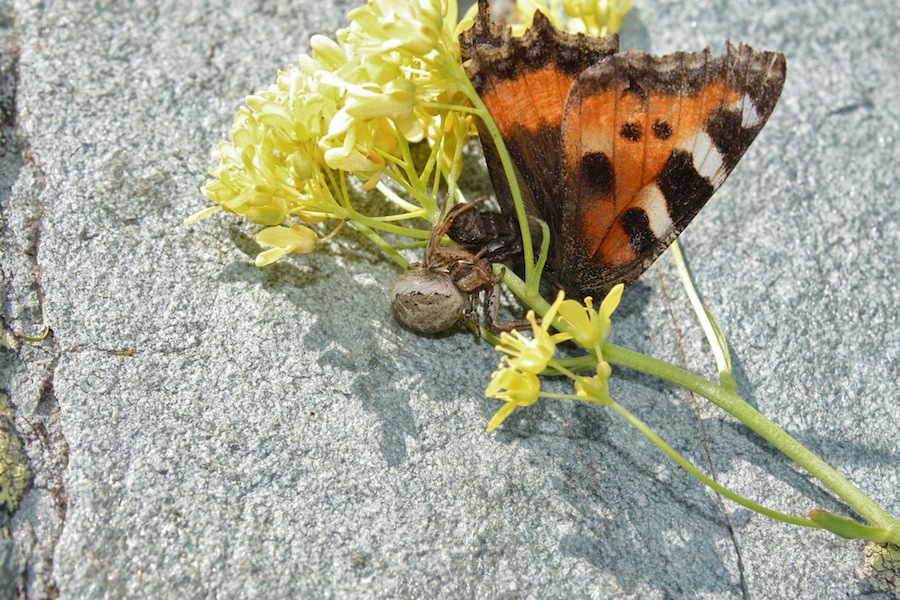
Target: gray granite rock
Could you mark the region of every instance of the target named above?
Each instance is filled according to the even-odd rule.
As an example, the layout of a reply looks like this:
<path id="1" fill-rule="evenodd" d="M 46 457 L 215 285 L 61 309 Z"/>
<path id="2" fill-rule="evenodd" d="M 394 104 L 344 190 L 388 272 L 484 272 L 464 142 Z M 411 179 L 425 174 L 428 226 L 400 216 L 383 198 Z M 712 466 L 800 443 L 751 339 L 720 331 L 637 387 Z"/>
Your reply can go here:
<path id="1" fill-rule="evenodd" d="M 187 228 L 181 220 L 206 204 L 198 189 L 239 104 L 307 49 L 311 33 L 333 33 L 356 2 L 152 2 L 112 3 L 0 0 L 0 197 L 4 333 L 40 334 L 45 312 L 51 335 L 40 345 L 20 341 L 0 352 L 0 390 L 9 396 L 35 480 L 16 513 L 1 518 L 10 535 L 0 538 L 0 592 L 30 597 L 633 597 L 800 598 L 857 597 L 873 590 L 862 574 L 863 545 L 818 531 L 787 527 L 737 507 L 706 490 L 611 412 L 549 400 L 515 414 L 493 435 L 483 430 L 498 404 L 482 394 L 497 353 L 467 333 L 422 339 L 397 326 L 386 294 L 398 270 L 372 247 L 350 237 L 321 252 L 257 270 L 251 227 L 222 215 Z M 858 2 L 674 2 L 638 0 L 623 30 L 623 44 L 661 52 L 724 46 L 725 37 L 788 54 L 788 84 L 771 120 L 731 178 L 682 238 L 702 296 L 729 335 L 744 396 L 895 514 L 900 513 L 900 430 L 897 383 L 900 378 L 900 257 L 898 11 L 894 0 Z M 846 508 L 745 427 L 681 390 L 619 368 L 611 385 L 614 397 L 657 429 L 674 446 L 737 492 L 794 515 L 819 507 L 846 514 Z M 713 367 L 666 256 L 625 294 L 613 332 L 613 341 L 712 374 Z"/>

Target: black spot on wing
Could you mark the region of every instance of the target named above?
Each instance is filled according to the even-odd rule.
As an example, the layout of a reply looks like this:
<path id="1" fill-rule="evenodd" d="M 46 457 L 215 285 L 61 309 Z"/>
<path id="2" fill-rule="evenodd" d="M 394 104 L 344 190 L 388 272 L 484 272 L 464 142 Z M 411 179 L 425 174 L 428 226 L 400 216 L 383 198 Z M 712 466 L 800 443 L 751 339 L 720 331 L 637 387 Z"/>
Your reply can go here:
<path id="1" fill-rule="evenodd" d="M 649 250 L 656 244 L 657 240 L 650 227 L 649 219 L 645 211 L 640 208 L 630 208 L 619 217 L 619 221 L 624 231 L 628 234 L 633 250 L 638 254 L 642 254 Z"/>
<path id="2" fill-rule="evenodd" d="M 693 164 L 691 152 L 676 150 L 669 159 L 656 181 L 666 200 L 670 217 L 677 227 L 685 217 L 688 222 L 703 206 L 715 191 L 710 181 L 698 173 Z M 681 228 L 688 223 L 684 222 Z"/>
<path id="3" fill-rule="evenodd" d="M 672 135 L 673 131 L 671 125 L 667 122 L 658 120 L 653 126 L 653 130 L 656 137 L 661 140 L 666 140 Z"/>
<path id="4" fill-rule="evenodd" d="M 630 122 L 622 125 L 620 132 L 620 136 L 623 138 L 633 142 L 639 142 L 642 136 L 642 127 L 640 123 Z"/>
<path id="5" fill-rule="evenodd" d="M 580 177 L 582 194 L 588 198 L 598 198 L 612 194 L 615 182 L 613 165 L 605 153 L 596 152 L 584 155 L 581 160 Z"/>

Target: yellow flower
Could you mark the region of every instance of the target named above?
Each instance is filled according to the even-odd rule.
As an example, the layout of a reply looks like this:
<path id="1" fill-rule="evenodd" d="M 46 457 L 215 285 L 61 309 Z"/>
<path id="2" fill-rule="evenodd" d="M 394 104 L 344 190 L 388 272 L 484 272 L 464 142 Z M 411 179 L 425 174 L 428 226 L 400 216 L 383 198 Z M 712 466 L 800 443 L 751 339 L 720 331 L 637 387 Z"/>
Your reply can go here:
<path id="1" fill-rule="evenodd" d="M 576 381 L 575 386 L 576 394 L 580 399 L 597 404 L 608 404 L 612 402 L 609 392 L 608 380 L 612 372 L 611 366 L 605 360 L 598 363 L 596 376 L 588 377 L 579 377 Z"/>
<path id="2" fill-rule="evenodd" d="M 472 106 L 458 87 L 464 78 L 457 35 L 457 0 L 369 0 L 367 4 L 350 12 L 350 26 L 338 31 L 334 40 L 317 34 L 310 39 L 311 55 L 301 55 L 297 64 L 278 72 L 275 84 L 248 97 L 234 119 L 230 139 L 219 146 L 219 163 L 209 171 L 211 178 L 201 190 L 217 207 L 195 213 L 187 222 L 195 222 L 219 210 L 241 215 L 264 227 L 276 227 L 295 217 L 304 222 L 352 218 L 345 175 L 353 175 L 362 181 L 363 190 L 372 190 L 386 177 L 395 179 L 414 196 L 431 197 L 433 174 L 425 172 L 420 180 L 411 175 L 422 168 L 411 163 L 409 145 L 428 139 L 434 157 L 423 167 L 428 170 L 440 165 L 439 179 L 454 173 L 462 145 L 468 141 L 472 119 L 453 109 Z M 291 252 L 305 251 L 307 244 L 292 244 L 278 238 L 274 248 L 263 253 L 258 262 L 265 265 Z M 420 213 L 414 205 L 400 206 L 405 210 Z"/>
<path id="3" fill-rule="evenodd" d="M 416 103 L 416 86 L 412 81 L 405 79 L 398 79 L 376 89 L 370 89 L 360 86 L 354 86 L 345 102 L 345 109 L 348 115 L 354 118 L 366 118 L 389 117 L 396 119 L 401 119 L 413 113 Z"/>
<path id="4" fill-rule="evenodd" d="M 327 123 L 336 112 L 336 94 L 333 89 L 318 84 L 315 74 L 320 68 L 310 57 L 301 57 L 300 67 L 291 67 L 279 73 L 276 84 L 247 98 L 247 105 L 239 110 L 234 119 L 230 141 L 219 145 L 220 164 L 209 171 L 212 178 L 201 190 L 226 211 L 245 216 L 260 225 L 273 226 L 284 222 L 291 214 L 318 213 L 341 213 L 331 194 L 317 194 L 311 207 L 309 188 L 312 179 L 318 176 L 325 163 L 315 153 L 315 140 L 327 129 Z M 199 213 L 201 219 L 210 213 Z"/>
<path id="5" fill-rule="evenodd" d="M 597 373 L 591 377 L 576 377 L 575 388 L 577 397 L 585 401 L 597 404 L 608 404 L 613 401 L 609 393 L 608 381 L 612 371 L 611 366 L 602 358 L 601 345 L 605 340 L 611 328 L 611 315 L 619 304 L 624 286 L 618 283 L 607 295 L 601 304 L 599 311 L 594 310 L 591 297 L 585 298 L 584 305 L 574 301 L 564 301 L 559 309 L 561 319 L 570 325 L 569 331 L 579 345 L 594 351 L 597 361 Z"/>
<path id="6" fill-rule="evenodd" d="M 310 253 L 316 248 L 317 235 L 312 229 L 298 224 L 295 224 L 289 227 L 279 226 L 265 228 L 255 236 L 258 244 L 272 248 L 259 254 L 256 259 L 256 266 L 261 267 L 276 261 L 290 253 Z"/>
<path id="7" fill-rule="evenodd" d="M 583 304 L 573 300 L 565 300 L 562 291 L 543 317 L 541 325 L 537 324 L 533 311 L 529 311 L 527 317 L 532 327 L 532 337 L 527 337 L 516 331 L 500 334 L 500 344 L 495 348 L 504 354 L 498 371 L 494 372 L 485 393 L 489 397 L 497 398 L 507 402 L 490 421 L 488 431 L 494 430 L 516 407 L 530 405 L 536 402 L 540 394 L 540 380 L 538 375 L 544 371 L 555 354 L 556 344 L 564 340 L 573 339 L 583 346 L 597 352 L 597 372 L 593 377 L 574 376 L 576 395 L 579 399 L 597 404 L 608 404 L 612 402 L 609 392 L 608 381 L 612 371 L 600 352 L 600 345 L 605 339 L 610 329 L 610 316 L 619 303 L 624 288 L 621 284 L 614 287 L 602 302 L 599 310 L 593 310 L 591 298 L 586 298 Z M 549 329 L 557 313 L 569 326 L 569 332 L 550 334 Z"/>
<path id="8" fill-rule="evenodd" d="M 369 151 L 366 138 L 370 137 L 368 128 L 357 127 L 357 121 L 345 111 L 341 110 L 333 119 L 327 136 L 320 142 L 325 162 L 329 168 L 354 173 L 364 173 L 366 180 L 373 172 L 379 172 L 383 165 L 383 159 L 379 161 L 377 155 L 373 156 Z M 357 139 L 358 133 L 360 138 L 358 144 Z"/>
<path id="9" fill-rule="evenodd" d="M 518 406 L 529 406 L 537 401 L 540 390 L 540 379 L 533 373 L 523 372 L 501 365 L 500 369 L 492 374 L 492 378 L 486 390 L 486 396 L 499 399 L 507 402 L 495 414 L 488 425 L 487 431 L 491 431 L 501 424 L 504 419 Z"/>
<path id="10" fill-rule="evenodd" d="M 313 52 L 312 57 L 315 62 L 322 68 L 331 71 L 335 71 L 345 66 L 348 60 L 347 53 L 343 47 L 335 41 L 323 35 L 317 34 L 310 37 L 310 46 Z"/>
<path id="11" fill-rule="evenodd" d="M 559 310 L 560 317 L 571 325 L 569 332 L 577 344 L 589 349 L 593 349 L 607 337 L 611 327 L 611 315 L 619 304 L 624 288 L 623 284 L 617 284 L 607 295 L 601 304 L 599 311 L 594 310 L 592 298 L 586 297 L 583 304 L 573 300 L 567 300 L 561 303 Z"/>
<path id="12" fill-rule="evenodd" d="M 200 221 L 206 218 L 215 212 L 219 212 L 223 208 L 217 205 L 215 206 L 208 207 L 189 216 L 183 222 L 184 225 L 190 225 Z"/>
<path id="13" fill-rule="evenodd" d="M 519 35 L 531 25 L 533 13 L 537 10 L 543 12 L 555 26 L 565 29 L 571 33 L 585 33 L 595 36 L 600 36 L 619 31 L 623 17 L 628 13 L 631 7 L 631 0 L 561 0 L 566 19 L 558 12 L 559 2 L 555 0 L 551 0 L 549 4 L 544 0 L 517 0 L 517 9 L 523 17 L 523 25 L 513 25 L 515 34 Z"/>
<path id="14" fill-rule="evenodd" d="M 501 334 L 500 343 L 495 349 L 505 354 L 501 360 L 499 370 L 493 373 L 491 381 L 485 391 L 486 396 L 503 400 L 507 403 L 494 415 L 488 426 L 488 431 L 494 430 L 517 406 L 529 406 L 537 401 L 540 391 L 540 381 L 537 375 L 545 370 L 556 349 L 556 344 L 572 337 L 566 333 L 549 334 L 549 329 L 565 295 L 561 291 L 542 319 L 542 324 L 538 325 L 533 311 L 529 311 L 526 318 L 532 323 L 532 337 L 525 337 L 517 331 Z"/>
<path id="15" fill-rule="evenodd" d="M 529 373 L 538 374 L 545 370 L 549 361 L 554 355 L 557 343 L 570 339 L 571 335 L 567 333 L 550 334 L 548 330 L 564 298 L 564 294 L 561 290 L 557 298 L 542 319 L 541 325 L 538 325 L 533 311 L 529 311 L 526 317 L 532 325 L 532 336 L 528 338 L 517 331 L 511 333 L 503 332 L 500 337 L 500 343 L 495 349 L 506 354 L 504 359 L 511 368 L 520 370 Z"/>
<path id="16" fill-rule="evenodd" d="M 387 156 L 402 160 L 404 145 L 422 141 L 427 134 L 440 130 L 434 126 L 446 117 L 426 111 L 422 105 L 438 102 L 452 84 L 443 78 L 435 64 L 451 65 L 460 70 L 458 41 L 451 33 L 456 20 L 456 3 L 437 0 L 372 0 L 366 5 L 350 12 L 351 25 L 337 33 L 337 42 L 316 37 L 314 48 L 330 64 L 338 65 L 345 57 L 347 62 L 338 68 L 317 72 L 319 84 L 331 88 L 339 98 L 336 111 L 329 120 L 327 130 L 318 141 L 318 148 L 329 168 L 354 174 L 365 182 L 364 188 L 370 189 L 378 183 L 388 164 Z M 462 134 L 463 142 L 468 137 L 466 129 Z"/>
<path id="17" fill-rule="evenodd" d="M 453 4 L 455 14 L 455 2 L 441 2 L 437 0 L 370 0 L 366 6 L 352 10 L 349 15 L 352 22 L 347 40 L 363 55 L 378 55 L 396 51 L 416 57 L 424 58 L 440 44 L 448 5 Z M 452 27 L 456 26 L 454 13 Z"/>

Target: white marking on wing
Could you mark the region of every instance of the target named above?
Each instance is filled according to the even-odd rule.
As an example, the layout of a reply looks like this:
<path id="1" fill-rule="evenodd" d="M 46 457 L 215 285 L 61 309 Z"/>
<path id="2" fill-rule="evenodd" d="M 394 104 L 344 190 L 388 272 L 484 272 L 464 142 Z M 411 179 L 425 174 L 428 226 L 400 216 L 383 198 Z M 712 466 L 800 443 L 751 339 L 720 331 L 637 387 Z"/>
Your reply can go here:
<path id="1" fill-rule="evenodd" d="M 748 129 L 756 128 L 761 122 L 761 117 L 753 100 L 747 95 L 745 95 L 742 100 L 741 115 L 741 127 Z"/>
<path id="2" fill-rule="evenodd" d="M 650 228 L 652 232 L 657 239 L 663 238 L 671 227 L 673 227 L 673 223 L 669 215 L 667 203 L 666 199 L 659 187 L 654 183 L 649 183 L 642 187 L 636 199 L 636 203 L 644 210 L 648 218 Z"/>
<path id="3" fill-rule="evenodd" d="M 708 179 L 716 188 L 716 183 L 717 177 L 723 168 L 724 162 L 723 157 L 711 138 L 706 132 L 700 132 L 695 138 L 694 148 L 692 156 L 693 166 L 700 175 Z"/>

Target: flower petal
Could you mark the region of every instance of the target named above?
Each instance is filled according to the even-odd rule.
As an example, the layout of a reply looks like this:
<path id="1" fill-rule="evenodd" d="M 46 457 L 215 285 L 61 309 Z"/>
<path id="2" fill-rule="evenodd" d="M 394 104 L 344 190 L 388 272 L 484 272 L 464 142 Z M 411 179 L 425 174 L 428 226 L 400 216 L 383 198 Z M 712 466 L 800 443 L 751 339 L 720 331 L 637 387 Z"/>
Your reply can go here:
<path id="1" fill-rule="evenodd" d="M 269 227 L 259 232 L 256 236 L 256 240 L 260 245 L 273 247 L 271 250 L 267 250 L 258 255 L 256 261 L 257 266 L 263 266 L 276 261 L 290 253 L 308 253 L 315 249 L 317 242 L 317 234 L 311 229 L 302 225 L 296 224 L 289 227 L 279 226 Z"/>
<path id="2" fill-rule="evenodd" d="M 491 419 L 486 429 L 487 432 L 491 432 L 497 427 L 513 412 L 516 407 L 516 404 L 510 402 L 500 407 Z"/>

